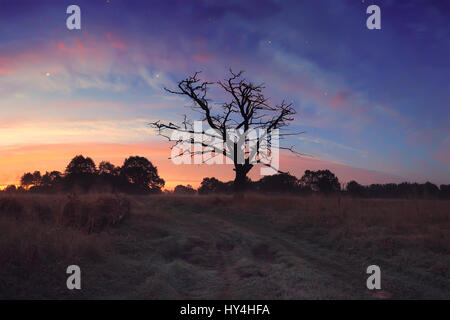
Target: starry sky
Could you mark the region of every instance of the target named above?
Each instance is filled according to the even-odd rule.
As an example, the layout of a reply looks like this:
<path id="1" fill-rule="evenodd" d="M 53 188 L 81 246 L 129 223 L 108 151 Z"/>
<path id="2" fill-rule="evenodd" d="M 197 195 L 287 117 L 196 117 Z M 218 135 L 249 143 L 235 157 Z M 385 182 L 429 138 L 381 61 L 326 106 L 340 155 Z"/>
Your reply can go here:
<path id="1" fill-rule="evenodd" d="M 0 0 L 0 186 L 17 182 L 24 171 L 63 170 L 72 157 L 80 153 L 97 161 L 108 160 L 119 165 L 130 155 L 146 156 L 156 165 L 169 188 L 179 183 L 197 186 L 204 176 L 214 176 L 227 181 L 233 177 L 232 167 L 203 165 L 177 166 L 170 162 L 167 142 L 157 135 L 145 124 L 159 119 L 175 122 L 191 112 L 189 101 L 163 91 L 195 71 L 201 71 L 204 80 L 215 81 L 225 78 L 228 69 L 245 70 L 246 79 L 266 84 L 266 94 L 274 104 L 284 99 L 292 102 L 297 114 L 291 127 L 293 131 L 306 131 L 302 135 L 290 137 L 285 143 L 310 156 L 301 158 L 287 153 L 281 155 L 281 169 L 301 177 L 305 169 L 331 169 L 344 183 L 354 179 L 364 184 L 408 181 L 450 183 L 449 54 L 450 50 L 449 5 L 447 1 L 403 0 L 282 1 L 278 0 L 238 1 L 188 1 L 92 0 L 50 1 Z M 366 9 L 371 3 L 381 7 L 381 30 L 368 30 Z M 81 8 L 81 30 L 68 30 L 66 8 L 75 3 Z M 250 175 L 254 179 L 260 178 L 256 170 Z"/>

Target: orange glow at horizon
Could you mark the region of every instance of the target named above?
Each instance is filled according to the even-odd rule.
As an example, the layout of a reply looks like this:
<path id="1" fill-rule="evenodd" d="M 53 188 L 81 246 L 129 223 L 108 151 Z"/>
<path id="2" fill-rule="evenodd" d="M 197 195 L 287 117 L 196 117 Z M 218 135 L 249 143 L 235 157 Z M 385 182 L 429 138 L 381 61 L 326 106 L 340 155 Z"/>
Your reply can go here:
<path id="1" fill-rule="evenodd" d="M 73 157 L 80 154 L 91 157 L 97 165 L 102 161 L 109 161 L 115 165 L 122 165 L 125 158 L 137 155 L 148 158 L 158 169 L 158 173 L 166 182 L 165 189 L 173 190 L 176 185 L 181 184 L 185 185 L 190 184 L 196 189 L 204 177 L 215 177 L 223 181 L 231 181 L 234 177 L 234 172 L 231 165 L 175 165 L 169 160 L 170 150 L 166 142 L 154 142 L 146 144 L 104 144 L 100 143 L 80 144 L 31 145 L 12 148 L 3 148 L 0 159 L 0 188 L 4 188 L 9 184 L 19 185 L 21 176 L 26 172 L 39 171 L 43 172 L 57 170 L 62 172 Z M 300 178 L 306 169 L 312 170 L 329 169 L 336 174 L 341 182 L 347 182 L 355 180 L 363 184 L 376 183 L 383 183 L 395 181 L 400 182 L 400 178 L 388 174 L 357 168 L 334 162 L 327 161 L 315 158 L 302 157 L 302 158 L 282 153 L 280 158 L 281 170 L 286 171 Z M 259 180 L 261 176 L 257 166 L 250 173 L 249 177 L 253 180 Z"/>
<path id="2" fill-rule="evenodd" d="M 55 170 L 64 172 L 65 168 L 73 157 L 80 154 L 91 157 L 97 165 L 102 161 L 108 161 L 116 165 L 122 165 L 125 158 L 137 155 L 146 157 L 157 167 L 159 175 L 166 181 L 165 189 L 172 190 L 177 184 L 191 184 L 194 188 L 198 187 L 203 177 L 210 176 L 214 176 L 220 179 L 231 179 L 231 168 L 227 166 L 222 169 L 210 166 L 201 166 L 197 165 L 186 170 L 186 166 L 179 166 L 175 165 L 168 159 L 170 155 L 170 150 L 167 144 L 162 143 L 142 144 L 103 144 L 99 143 L 85 144 L 70 144 L 36 145 L 24 146 L 3 150 L 0 159 L 0 185 L 4 188 L 8 185 L 14 184 L 16 186 L 20 184 L 20 177 L 26 172 L 30 172 L 39 171 L 43 172 Z"/>

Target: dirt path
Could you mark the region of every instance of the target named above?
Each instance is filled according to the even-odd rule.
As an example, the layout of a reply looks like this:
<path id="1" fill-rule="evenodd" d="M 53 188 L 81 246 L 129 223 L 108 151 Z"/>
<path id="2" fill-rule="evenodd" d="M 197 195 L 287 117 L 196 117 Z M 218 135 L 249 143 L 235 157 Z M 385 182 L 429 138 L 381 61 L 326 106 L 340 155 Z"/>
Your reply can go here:
<path id="1" fill-rule="evenodd" d="M 288 261 L 288 265 L 293 264 L 290 268 L 297 269 L 300 274 L 302 269 L 297 264 L 303 264 L 309 266 L 307 267 L 321 275 L 317 281 L 332 282 L 350 295 L 351 287 L 361 287 L 361 291 L 365 291 L 365 274 L 362 272 L 358 273 L 336 262 L 318 254 L 314 254 L 306 243 L 290 237 L 285 234 L 281 234 L 269 226 L 258 223 L 249 223 L 235 218 L 230 220 L 232 220 L 233 229 L 248 237 L 257 239 L 258 244 L 252 248 L 259 263 L 272 262 L 276 259 L 273 252 L 290 257 Z M 219 233 L 223 226 L 231 222 L 215 215 L 213 220 L 211 215 L 198 214 L 200 218 L 211 228 L 211 235 L 213 236 Z M 230 287 L 234 284 L 228 284 Z"/>
<path id="2" fill-rule="evenodd" d="M 116 267 L 124 276 L 120 285 L 115 291 L 121 292 L 111 297 L 118 298 L 172 299 L 176 298 L 199 299 L 323 299 L 424 298 L 419 288 L 426 288 L 427 292 L 435 292 L 437 297 L 444 297 L 441 289 L 424 282 L 420 275 L 402 274 L 395 271 L 395 267 L 387 263 L 383 265 L 382 282 L 383 291 L 377 292 L 369 291 L 366 287 L 366 280 L 368 276 L 365 272 L 369 262 L 361 257 L 351 257 L 347 254 L 328 249 L 301 236 L 288 234 L 279 229 L 279 225 L 238 212 L 193 210 L 188 208 L 184 210 L 175 210 L 163 218 L 149 214 L 141 216 L 140 221 L 131 221 L 130 226 L 134 229 L 125 231 L 133 235 L 133 242 L 124 242 L 123 255 L 119 260 L 128 262 Z"/>
<path id="3" fill-rule="evenodd" d="M 305 244 L 294 240 L 283 234 L 279 233 L 267 226 L 259 224 L 250 224 L 231 217 L 225 217 L 198 212 L 187 217 L 183 214 L 173 216 L 178 233 L 191 235 L 200 243 L 207 242 L 211 244 L 203 254 L 215 262 L 208 269 L 216 270 L 218 282 L 217 288 L 210 297 L 221 299 L 263 297 L 271 298 L 325 298 L 329 297 L 354 298 L 366 294 L 364 272 L 356 273 L 331 260 L 315 255 L 304 248 Z M 336 287 L 326 292 L 321 291 L 330 286 Z M 355 288 L 359 288 L 360 292 L 355 295 Z"/>
<path id="4" fill-rule="evenodd" d="M 249 221 L 234 214 L 227 215 L 196 212 L 195 218 L 189 220 L 189 229 L 199 234 L 207 230 L 207 239 L 217 239 L 220 235 L 239 234 L 243 236 L 244 241 L 233 246 L 232 250 L 225 251 L 219 250 L 222 257 L 217 267 L 222 277 L 222 293 L 219 298 L 232 298 L 237 294 L 230 288 L 239 288 L 240 277 L 236 275 L 236 264 L 240 257 L 247 255 L 258 269 L 270 268 L 270 264 L 277 264 L 277 276 L 272 276 L 274 281 L 279 283 L 281 287 L 288 287 L 294 285 L 281 276 L 284 274 L 310 275 L 309 280 L 302 277 L 304 284 L 317 292 L 310 292 L 311 297 L 324 298 L 330 297 L 349 298 L 391 298 L 402 297 L 406 291 L 409 297 L 417 299 L 423 298 L 422 294 L 401 278 L 408 278 L 394 273 L 387 274 L 384 278 L 385 283 L 391 282 L 389 289 L 378 292 L 369 291 L 366 287 L 366 280 L 368 276 L 365 271 L 366 266 L 360 261 L 349 261 L 348 257 L 337 254 L 318 247 L 304 239 L 287 235 L 261 220 L 257 221 Z M 290 292 L 289 298 L 304 298 L 301 292 L 296 292 L 294 287 Z M 331 296 L 321 291 L 331 286 L 333 287 Z M 259 280 L 264 282 L 264 276 Z M 297 288 L 302 291 L 302 285 Z M 269 279 L 272 275 L 267 275 Z M 310 298 L 309 294 L 305 297 Z M 222 245 L 217 248 L 221 249 Z"/>

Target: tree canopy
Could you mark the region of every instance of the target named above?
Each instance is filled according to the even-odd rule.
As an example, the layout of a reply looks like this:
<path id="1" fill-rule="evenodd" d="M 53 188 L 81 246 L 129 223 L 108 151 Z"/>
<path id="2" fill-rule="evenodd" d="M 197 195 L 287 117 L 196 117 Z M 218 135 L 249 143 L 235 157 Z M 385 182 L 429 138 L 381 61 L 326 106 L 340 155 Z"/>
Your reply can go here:
<path id="1" fill-rule="evenodd" d="M 39 171 L 32 173 L 25 173 L 21 178 L 21 184 L 23 188 L 32 191 L 50 192 L 51 191 L 69 191 L 73 190 L 85 192 L 92 191 L 124 192 L 133 193 L 159 193 L 164 185 L 164 180 L 159 177 L 157 169 L 149 160 L 143 157 L 137 156 L 130 157 L 125 160 L 122 166 L 116 166 L 107 161 L 101 161 L 97 170 L 95 163 L 91 158 L 77 155 L 70 162 L 67 166 L 64 174 L 57 171 L 46 172 L 43 176 Z"/>
<path id="2" fill-rule="evenodd" d="M 143 157 L 137 156 L 126 158 L 123 165 L 121 168 L 121 175 L 125 178 L 127 182 L 131 184 L 135 190 L 145 192 L 160 192 L 165 183 L 165 181 L 159 177 L 157 170 L 149 160 Z"/>
<path id="3" fill-rule="evenodd" d="M 234 183 L 235 190 L 238 194 L 245 189 L 247 175 L 256 163 L 272 168 L 273 173 L 279 172 L 278 167 L 273 167 L 263 147 L 271 143 L 262 143 L 278 130 L 287 127 L 293 119 L 296 112 L 291 104 L 283 100 L 278 104 L 272 104 L 263 92 L 265 88 L 264 84 L 256 84 L 243 77 L 243 71 L 235 73 L 230 68 L 230 73 L 224 81 L 211 82 L 200 80 L 200 72 L 196 72 L 183 80 L 179 81 L 176 89 L 164 89 L 169 93 L 186 97 L 193 102 L 192 109 L 201 114 L 200 120 L 209 126 L 214 133 L 209 135 L 209 139 L 198 141 L 187 136 L 172 138 L 171 132 L 176 131 L 183 133 L 195 134 L 195 130 L 191 120 L 187 118 L 179 125 L 157 121 L 150 124 L 154 128 L 158 129 L 158 133 L 176 143 L 172 149 L 189 144 L 193 146 L 192 151 L 188 149 L 180 151 L 180 156 L 184 155 L 186 150 L 192 156 L 201 155 L 212 153 L 230 159 L 234 165 L 235 176 Z M 222 92 L 221 100 L 225 98 L 226 102 L 216 102 L 208 95 L 212 86 Z M 262 130 L 266 132 L 261 136 L 250 139 L 247 135 L 250 130 Z M 292 149 L 276 145 L 276 149 Z M 256 144 L 250 141 L 256 139 Z"/>

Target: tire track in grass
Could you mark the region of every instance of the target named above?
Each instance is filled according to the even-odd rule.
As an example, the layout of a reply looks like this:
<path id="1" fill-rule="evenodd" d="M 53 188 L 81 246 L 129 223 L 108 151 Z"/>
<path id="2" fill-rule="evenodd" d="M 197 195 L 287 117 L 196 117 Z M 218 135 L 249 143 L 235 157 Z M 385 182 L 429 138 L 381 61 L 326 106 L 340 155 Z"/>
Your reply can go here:
<path id="1" fill-rule="evenodd" d="M 384 276 L 382 280 L 396 284 L 390 287 L 398 287 L 402 289 L 391 292 L 380 290 L 384 293 L 378 296 L 366 288 L 366 280 L 368 276 L 362 268 L 360 273 L 347 266 L 348 260 L 348 256 L 345 262 L 339 263 L 339 258 L 334 254 L 330 254 L 329 250 L 322 248 L 316 248 L 306 240 L 300 239 L 275 230 L 270 223 L 266 223 L 259 219 L 253 215 L 248 217 L 252 218 L 257 223 L 249 222 L 242 218 L 242 214 L 238 215 L 227 211 L 226 215 L 219 213 L 208 214 L 198 213 L 198 215 L 203 215 L 205 220 L 210 222 L 212 216 L 219 221 L 219 225 L 227 222 L 241 229 L 244 234 L 250 232 L 264 239 L 268 239 L 268 243 L 279 245 L 287 251 L 314 267 L 312 269 L 322 273 L 327 277 L 331 277 L 336 283 L 341 283 L 340 288 L 346 291 L 353 293 L 358 292 L 360 297 L 373 298 L 383 298 L 388 297 L 393 298 L 402 297 L 406 289 L 414 300 L 423 298 L 422 294 L 404 282 L 393 276 L 389 277 Z M 323 255 L 313 253 L 316 250 L 320 250 Z M 355 261 L 359 265 L 362 261 Z M 361 288 L 360 290 L 354 288 Z"/>
<path id="2" fill-rule="evenodd" d="M 339 265 L 316 257 L 298 249 L 298 244 L 278 237 L 272 229 L 268 227 L 263 227 L 262 230 L 254 226 L 234 220 L 225 219 L 216 215 L 195 212 L 195 219 L 190 219 L 191 223 L 189 229 L 197 234 L 207 231 L 212 239 L 216 239 L 220 234 L 224 234 L 224 228 L 237 231 L 249 239 L 256 239 L 260 242 L 269 244 L 271 247 L 275 247 L 282 250 L 304 262 L 314 273 L 321 273 L 322 280 L 343 282 L 341 286 L 345 291 L 351 291 L 350 283 L 358 283 L 363 289 L 366 282 L 362 282 L 362 276 L 354 272 L 350 272 Z M 218 265 L 218 269 L 222 276 L 222 293 L 220 298 L 231 298 L 230 289 L 237 284 L 232 281 L 238 281 L 232 269 L 233 263 L 232 254 L 222 252 L 222 262 Z M 233 249 L 238 250 L 240 247 Z"/>

